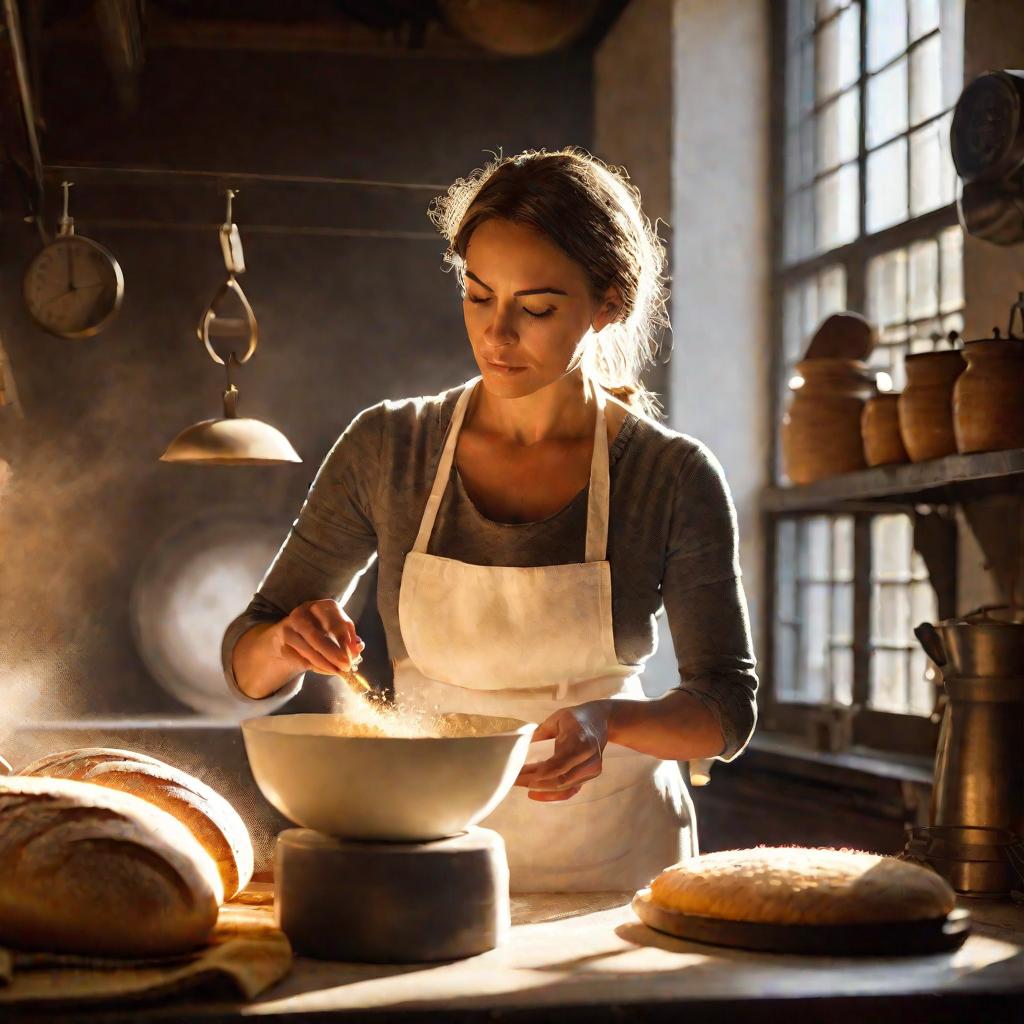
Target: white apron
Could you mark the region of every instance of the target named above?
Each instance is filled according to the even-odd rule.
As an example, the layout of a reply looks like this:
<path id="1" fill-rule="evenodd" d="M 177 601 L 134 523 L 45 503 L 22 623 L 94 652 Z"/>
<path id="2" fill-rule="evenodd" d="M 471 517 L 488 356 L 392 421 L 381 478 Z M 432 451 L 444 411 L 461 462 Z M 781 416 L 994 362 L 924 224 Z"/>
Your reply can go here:
<path id="1" fill-rule="evenodd" d="M 534 567 L 481 566 L 427 554 L 428 543 L 452 467 L 458 436 L 477 377 L 467 383 L 458 401 L 415 543 L 405 560 L 399 600 L 399 622 L 408 657 L 395 663 L 395 698 L 400 707 L 509 716 L 540 723 L 557 709 L 600 698 L 644 698 L 638 671 L 617 661 L 613 635 L 610 564 L 606 559 L 609 506 L 609 461 L 604 394 L 595 386 L 597 410 L 588 507 L 585 563 Z M 664 761 L 609 742 L 605 752 L 602 773 L 566 802 L 530 801 L 524 788 L 516 787 L 482 825 L 497 830 L 507 843 L 512 892 L 632 890 L 642 887 L 663 868 L 697 852 L 692 806 L 676 762 Z M 532 743 L 528 762 L 550 757 L 554 740 Z"/>

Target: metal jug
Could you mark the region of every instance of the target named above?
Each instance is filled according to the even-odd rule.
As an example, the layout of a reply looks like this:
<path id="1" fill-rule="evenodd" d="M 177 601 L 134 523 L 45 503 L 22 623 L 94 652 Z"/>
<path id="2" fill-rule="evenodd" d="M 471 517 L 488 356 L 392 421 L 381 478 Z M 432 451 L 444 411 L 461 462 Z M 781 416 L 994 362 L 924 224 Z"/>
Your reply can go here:
<path id="1" fill-rule="evenodd" d="M 962 618 L 921 625 L 914 631 L 929 657 L 941 668 L 948 702 L 944 710 L 937 747 L 929 829 L 943 836 L 943 853 L 931 863 L 961 891 L 995 894 L 998 871 L 985 870 L 979 877 L 977 842 L 960 841 L 972 830 L 996 830 L 1018 838 L 1024 835 L 1024 623 L 1015 621 L 1013 615 L 995 616 L 996 609 L 987 607 Z M 986 839 L 987 855 L 997 846 Z"/>

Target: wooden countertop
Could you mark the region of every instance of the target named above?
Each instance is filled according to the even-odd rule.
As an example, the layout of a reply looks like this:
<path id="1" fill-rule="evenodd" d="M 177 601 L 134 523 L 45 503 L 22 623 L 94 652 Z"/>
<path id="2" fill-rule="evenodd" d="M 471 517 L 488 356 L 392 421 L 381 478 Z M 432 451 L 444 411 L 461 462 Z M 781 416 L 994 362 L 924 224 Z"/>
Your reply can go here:
<path id="1" fill-rule="evenodd" d="M 695 945 L 652 931 L 635 919 L 625 894 L 564 894 L 513 897 L 513 935 L 503 947 L 469 960 L 425 965 L 387 966 L 321 962 L 298 957 L 290 976 L 250 1004 L 196 1003 L 75 1013 L 68 1019 L 52 1012 L 39 1019 L 90 1022 L 200 1021 L 204 1024 L 234 1024 L 249 1019 L 296 1022 L 348 1020 L 371 1015 L 373 1020 L 506 1020 L 597 1021 L 670 1020 L 684 1024 L 795 1021 L 926 1024 L 1024 1020 L 1024 908 L 1003 903 L 964 902 L 974 915 L 975 931 L 956 953 L 904 958 L 822 958 L 762 954 Z"/>

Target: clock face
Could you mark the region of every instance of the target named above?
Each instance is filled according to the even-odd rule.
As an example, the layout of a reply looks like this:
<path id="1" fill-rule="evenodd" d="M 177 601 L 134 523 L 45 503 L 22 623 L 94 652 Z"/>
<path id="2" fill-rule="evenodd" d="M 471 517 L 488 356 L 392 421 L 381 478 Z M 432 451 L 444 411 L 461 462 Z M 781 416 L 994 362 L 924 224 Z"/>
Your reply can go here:
<path id="1" fill-rule="evenodd" d="M 49 333 L 66 338 L 85 338 L 98 333 L 110 320 L 120 307 L 124 286 L 122 272 L 114 257 L 103 247 L 86 237 L 68 235 L 57 238 L 38 253 L 27 267 L 23 283 L 23 292 L 28 311 L 37 324 Z"/>

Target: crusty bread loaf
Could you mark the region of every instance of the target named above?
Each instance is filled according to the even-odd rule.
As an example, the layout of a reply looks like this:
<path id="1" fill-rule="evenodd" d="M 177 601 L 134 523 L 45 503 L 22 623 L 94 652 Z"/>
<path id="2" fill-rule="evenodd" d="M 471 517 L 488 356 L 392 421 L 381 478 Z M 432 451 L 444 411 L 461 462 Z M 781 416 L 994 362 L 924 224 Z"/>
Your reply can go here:
<path id="1" fill-rule="evenodd" d="M 249 883 L 253 873 L 254 855 L 251 840 L 244 823 L 232 806 L 218 793 L 200 780 L 164 762 L 144 754 L 111 748 L 81 748 L 48 755 L 25 767 L 21 774 L 28 776 L 46 776 L 88 782 L 129 793 L 142 798 L 174 816 L 188 828 L 216 863 L 222 879 L 225 899 L 230 899 Z"/>
<path id="2" fill-rule="evenodd" d="M 0 777 L 0 945 L 99 956 L 158 956 L 183 952 L 204 942 L 215 923 L 223 889 L 213 861 L 182 823 L 138 797 L 84 783 L 39 777 Z"/>
<path id="3" fill-rule="evenodd" d="M 754 849 L 714 852 L 683 861 L 665 870 L 651 884 L 651 898 L 659 906 L 690 914 L 731 920 L 786 924 L 840 924 L 892 922 L 943 917 L 954 908 L 955 893 L 942 878 L 927 869 L 894 858 L 850 850 L 758 847 Z"/>

